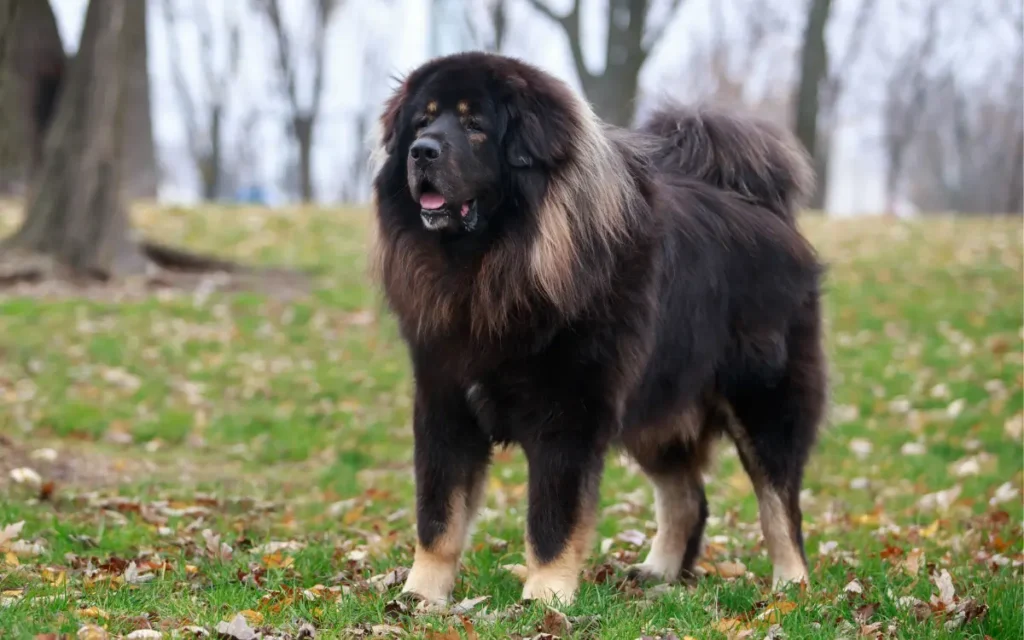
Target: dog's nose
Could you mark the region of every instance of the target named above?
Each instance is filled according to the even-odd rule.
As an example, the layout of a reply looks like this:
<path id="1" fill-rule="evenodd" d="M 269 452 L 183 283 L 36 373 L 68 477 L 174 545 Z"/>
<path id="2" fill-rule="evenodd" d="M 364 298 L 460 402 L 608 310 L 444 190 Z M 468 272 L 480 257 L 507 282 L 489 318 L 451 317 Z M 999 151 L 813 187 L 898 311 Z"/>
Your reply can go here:
<path id="1" fill-rule="evenodd" d="M 441 143 L 434 138 L 426 137 L 417 139 L 411 146 L 409 153 L 412 158 L 420 165 L 425 165 L 435 160 L 440 156 L 442 148 Z"/>

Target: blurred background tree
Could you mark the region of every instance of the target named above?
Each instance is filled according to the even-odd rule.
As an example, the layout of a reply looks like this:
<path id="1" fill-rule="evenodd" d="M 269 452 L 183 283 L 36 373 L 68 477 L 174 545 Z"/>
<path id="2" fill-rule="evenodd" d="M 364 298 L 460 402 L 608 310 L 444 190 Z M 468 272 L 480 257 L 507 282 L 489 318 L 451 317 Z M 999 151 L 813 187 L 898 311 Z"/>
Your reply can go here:
<path id="1" fill-rule="evenodd" d="M 183 201 L 230 200 L 252 203 L 365 203 L 369 196 L 369 141 L 382 100 L 403 74 L 432 55 L 473 48 L 498 51 L 542 65 L 584 93 L 600 116 L 617 125 L 631 125 L 664 96 L 690 102 L 707 101 L 749 110 L 791 127 L 814 157 L 819 182 L 812 206 L 832 215 L 887 212 L 908 215 L 940 211 L 1021 213 L 1022 205 L 1024 34 L 1017 0 L 465 0 L 385 0 L 368 4 L 328 0 L 140 0 L 118 45 L 124 60 L 86 73 L 84 95 L 119 86 L 120 109 L 112 139 L 118 145 L 119 198 Z M 81 110 L 60 125 L 64 94 L 75 87 L 79 57 L 97 36 L 83 27 L 94 3 L 83 0 L 1 0 L 0 5 L 0 195 L 30 196 L 36 180 L 55 180 L 45 161 L 47 145 L 77 153 L 69 140 L 95 128 L 110 128 L 107 118 Z M 55 217 L 18 236 L 23 239 L 62 225 Z M 92 165 L 78 163 L 65 182 L 80 174 Z M 100 0 L 106 11 L 122 10 Z"/>

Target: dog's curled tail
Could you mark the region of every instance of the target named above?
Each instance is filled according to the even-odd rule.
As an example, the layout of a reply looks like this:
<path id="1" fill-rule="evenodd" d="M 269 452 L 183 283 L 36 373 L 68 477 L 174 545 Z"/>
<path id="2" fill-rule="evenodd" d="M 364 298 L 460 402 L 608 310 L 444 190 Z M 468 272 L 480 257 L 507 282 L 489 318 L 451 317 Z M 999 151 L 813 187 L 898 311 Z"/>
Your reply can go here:
<path id="1" fill-rule="evenodd" d="M 768 209 L 788 222 L 794 222 L 799 209 L 805 204 L 814 187 L 814 175 L 807 155 L 799 141 L 787 130 L 760 118 L 708 107 L 691 108 L 678 105 L 670 105 L 659 108 L 647 118 L 639 130 L 659 138 L 654 160 L 661 171 L 698 180 L 735 193 Z"/>

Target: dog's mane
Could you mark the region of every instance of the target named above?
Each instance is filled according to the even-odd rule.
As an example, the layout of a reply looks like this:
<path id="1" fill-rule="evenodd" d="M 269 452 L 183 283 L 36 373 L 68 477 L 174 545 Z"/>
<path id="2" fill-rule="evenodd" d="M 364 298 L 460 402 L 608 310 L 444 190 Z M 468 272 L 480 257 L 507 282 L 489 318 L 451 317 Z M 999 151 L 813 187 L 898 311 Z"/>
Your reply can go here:
<path id="1" fill-rule="evenodd" d="M 509 83 L 522 85 L 523 90 L 542 94 L 545 102 L 558 104 L 566 116 L 559 133 L 567 142 L 556 167 L 544 167 L 548 181 L 547 188 L 533 214 L 535 223 L 520 232 L 503 233 L 468 274 L 451 269 L 439 249 L 396 225 L 389 225 L 379 216 L 373 240 L 370 264 L 374 277 L 383 283 L 391 304 L 408 328 L 420 336 L 464 323 L 475 337 L 500 337 L 514 319 L 543 307 L 562 318 L 571 318 L 610 285 L 617 251 L 638 228 L 637 217 L 646 205 L 636 178 L 641 156 L 629 143 L 627 134 L 605 127 L 586 101 L 561 82 L 523 62 L 491 61 L 495 73 L 505 74 Z M 392 152 L 402 104 L 409 98 L 410 75 L 390 98 L 375 129 L 374 180 Z M 373 207 L 388 206 L 374 187 Z M 540 121 L 550 114 L 528 113 L 522 116 Z"/>

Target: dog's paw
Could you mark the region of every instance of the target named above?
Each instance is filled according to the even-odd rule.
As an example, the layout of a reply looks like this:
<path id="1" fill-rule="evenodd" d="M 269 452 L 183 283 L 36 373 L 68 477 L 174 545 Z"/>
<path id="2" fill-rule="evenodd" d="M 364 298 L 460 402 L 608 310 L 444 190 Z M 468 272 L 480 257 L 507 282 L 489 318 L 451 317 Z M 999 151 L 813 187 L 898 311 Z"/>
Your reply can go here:
<path id="1" fill-rule="evenodd" d="M 548 577 L 543 575 L 528 576 L 524 586 L 521 599 L 525 601 L 537 601 L 550 606 L 559 606 L 567 607 L 574 602 L 578 586 L 578 580 L 563 576 Z"/>
<path id="2" fill-rule="evenodd" d="M 416 601 L 428 607 L 444 607 L 449 603 L 451 591 L 454 585 L 453 577 L 448 572 L 428 571 L 418 568 L 414 565 L 401 591 L 401 597 Z"/>
<path id="3" fill-rule="evenodd" d="M 675 582 L 678 577 L 678 573 L 656 565 L 648 563 L 630 565 L 626 575 L 627 579 L 642 583 L 668 583 Z"/>

